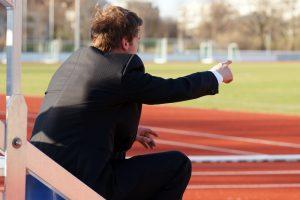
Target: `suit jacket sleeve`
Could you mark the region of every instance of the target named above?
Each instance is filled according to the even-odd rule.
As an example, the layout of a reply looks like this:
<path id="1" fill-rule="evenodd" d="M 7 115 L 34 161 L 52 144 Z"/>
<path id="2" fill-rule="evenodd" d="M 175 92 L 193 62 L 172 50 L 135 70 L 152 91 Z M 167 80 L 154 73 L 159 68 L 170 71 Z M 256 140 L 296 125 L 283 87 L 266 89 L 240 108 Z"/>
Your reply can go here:
<path id="1" fill-rule="evenodd" d="M 136 102 L 148 104 L 156 104 L 169 103 L 193 99 L 206 95 L 213 95 L 218 93 L 218 83 L 216 78 L 213 73 L 208 71 L 204 72 L 199 72 L 175 79 L 166 79 L 154 76 L 144 72 L 144 66 L 142 61 L 137 55 L 133 55 L 129 60 L 123 70 L 122 75 L 122 90 L 123 96 L 126 100 Z"/>

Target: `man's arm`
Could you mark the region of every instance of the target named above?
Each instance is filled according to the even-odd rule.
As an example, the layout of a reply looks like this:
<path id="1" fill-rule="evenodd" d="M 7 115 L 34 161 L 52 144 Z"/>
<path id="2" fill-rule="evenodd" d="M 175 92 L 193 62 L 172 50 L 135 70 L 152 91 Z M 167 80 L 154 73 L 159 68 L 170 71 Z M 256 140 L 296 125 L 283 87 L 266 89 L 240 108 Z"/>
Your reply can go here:
<path id="1" fill-rule="evenodd" d="M 138 56 L 134 55 L 130 60 L 123 72 L 122 82 L 122 86 L 123 96 L 127 101 L 131 101 L 143 103 L 148 104 L 156 104 L 169 103 L 193 99 L 203 96 L 208 95 L 213 95 L 218 93 L 218 83 L 217 79 L 213 73 L 209 71 L 203 72 L 199 72 L 175 79 L 166 79 L 150 75 L 151 74 L 144 73 L 144 68 L 143 63 Z"/>

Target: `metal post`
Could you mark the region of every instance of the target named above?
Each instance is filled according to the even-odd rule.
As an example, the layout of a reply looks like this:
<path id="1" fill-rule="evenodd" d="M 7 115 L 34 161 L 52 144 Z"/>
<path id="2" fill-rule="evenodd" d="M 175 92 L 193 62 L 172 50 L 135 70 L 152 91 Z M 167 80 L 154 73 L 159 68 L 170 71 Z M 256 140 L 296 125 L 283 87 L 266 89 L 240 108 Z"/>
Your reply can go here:
<path id="1" fill-rule="evenodd" d="M 49 42 L 51 42 L 54 38 L 54 0 L 49 0 Z"/>
<path id="2" fill-rule="evenodd" d="M 24 200 L 25 198 L 26 169 L 26 146 L 27 142 L 26 138 L 27 130 L 27 109 L 24 97 L 21 95 L 13 95 L 9 100 L 7 111 L 6 132 L 7 137 L 6 152 L 6 159 L 5 180 L 4 189 L 5 191 L 4 198 L 8 200 Z M 21 4 L 21 0 L 18 0 Z"/>
<path id="3" fill-rule="evenodd" d="M 26 53 L 27 49 L 27 0 L 23 0 L 23 39 L 22 37 L 23 43 L 23 51 L 25 51 Z"/>
<path id="4" fill-rule="evenodd" d="M 14 7 L 7 7 L 7 34 L 6 38 L 7 58 L 7 96 L 11 96 L 14 94 L 20 94 L 20 90 L 21 86 L 20 84 L 21 76 L 21 62 L 20 58 L 21 56 L 22 34 L 22 3 L 20 0 L 16 0 Z"/>
<path id="5" fill-rule="evenodd" d="M 7 21 L 6 40 L 6 61 L 7 65 L 6 82 L 6 94 L 7 98 L 12 95 L 13 87 L 12 83 L 13 75 L 12 63 L 13 49 L 13 12 L 12 8 L 9 7 L 5 10 L 7 10 Z"/>
<path id="6" fill-rule="evenodd" d="M 7 35 L 6 39 L 7 59 L 7 85 L 6 94 L 7 98 L 6 113 L 6 142 L 5 146 L 6 158 L 6 165 L 5 174 L 5 192 L 4 199 L 14 199 L 18 200 L 25 199 L 25 186 L 26 164 L 26 152 L 25 150 L 27 126 L 27 109 L 24 97 L 20 95 L 21 89 L 21 60 L 22 38 L 22 0 L 15 0 L 13 6 L 11 1 L 9 2 L 10 6 L 7 6 Z"/>
<path id="7" fill-rule="evenodd" d="M 75 0 L 75 13 L 76 17 L 75 20 L 74 37 L 74 41 L 75 45 L 74 46 L 74 50 L 76 50 L 80 48 L 80 0 Z"/>

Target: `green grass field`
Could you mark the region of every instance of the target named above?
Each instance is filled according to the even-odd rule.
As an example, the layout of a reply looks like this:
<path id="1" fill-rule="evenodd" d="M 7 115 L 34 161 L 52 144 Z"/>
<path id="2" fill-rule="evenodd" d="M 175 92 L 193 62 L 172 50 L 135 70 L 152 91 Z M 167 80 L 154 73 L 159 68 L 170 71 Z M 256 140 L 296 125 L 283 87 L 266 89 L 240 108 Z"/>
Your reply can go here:
<path id="1" fill-rule="evenodd" d="M 214 96 L 207 96 L 194 100 L 173 104 L 172 105 L 204 108 L 208 108 L 224 110 L 232 110 L 256 112 L 271 113 L 276 113 L 294 115 L 300 115 L 300 63 L 293 63 L 283 62 L 281 63 L 234 63 L 232 67 L 234 75 L 234 82 L 227 85 L 223 83 L 220 87 L 219 94 Z M 49 65 L 38 63 L 23 63 L 22 91 L 26 95 L 43 96 L 51 77 L 60 64 Z M 173 78 L 186 75 L 194 72 L 206 70 L 211 67 L 200 63 L 171 63 L 163 65 L 159 65 L 151 63 L 146 63 L 146 71 L 154 75 L 169 78 Z M 5 66 L 0 64 L 0 93 L 5 93 Z"/>

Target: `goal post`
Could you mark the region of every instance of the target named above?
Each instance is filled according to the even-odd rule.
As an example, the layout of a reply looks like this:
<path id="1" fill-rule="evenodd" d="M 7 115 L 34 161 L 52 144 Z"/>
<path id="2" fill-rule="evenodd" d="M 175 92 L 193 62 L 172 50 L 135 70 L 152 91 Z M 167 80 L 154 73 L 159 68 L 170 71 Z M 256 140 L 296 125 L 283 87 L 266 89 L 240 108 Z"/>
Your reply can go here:
<path id="1" fill-rule="evenodd" d="M 228 46 L 228 60 L 236 61 L 240 61 L 241 59 L 240 50 L 239 52 L 238 44 L 236 43 L 230 43 Z"/>
<path id="2" fill-rule="evenodd" d="M 155 53 L 154 62 L 159 64 L 163 64 L 167 62 L 168 50 L 168 39 L 166 38 L 161 38 L 163 39 L 158 39 L 156 42 L 156 46 Z"/>
<path id="3" fill-rule="evenodd" d="M 204 41 L 206 42 L 201 42 L 199 46 L 200 46 L 200 52 L 199 52 L 200 54 L 201 62 L 205 64 L 210 64 L 214 62 L 213 55 L 213 46 L 212 41 Z"/>

